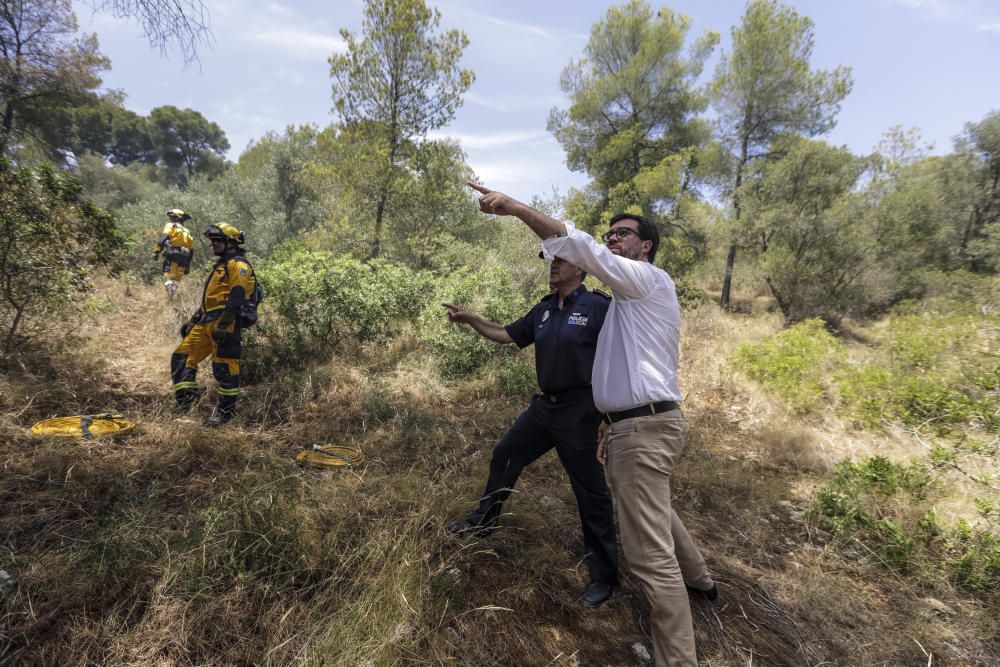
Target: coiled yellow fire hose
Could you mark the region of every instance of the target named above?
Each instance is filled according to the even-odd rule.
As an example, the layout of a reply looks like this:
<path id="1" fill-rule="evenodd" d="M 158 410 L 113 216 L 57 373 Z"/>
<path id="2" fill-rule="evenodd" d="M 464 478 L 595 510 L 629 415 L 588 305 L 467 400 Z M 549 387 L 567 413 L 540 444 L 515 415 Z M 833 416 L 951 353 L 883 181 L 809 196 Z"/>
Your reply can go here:
<path id="1" fill-rule="evenodd" d="M 53 418 L 41 421 L 32 426 L 31 431 L 34 435 L 72 438 L 77 437 L 87 438 L 125 432 L 134 428 L 135 423 L 121 416 L 108 413 L 102 413 L 93 415 L 79 415 Z"/>
<path id="2" fill-rule="evenodd" d="M 328 445 L 313 445 L 296 456 L 297 461 L 310 467 L 322 469 L 344 467 L 352 468 L 364 462 L 365 458 L 363 452 L 358 448 Z"/>

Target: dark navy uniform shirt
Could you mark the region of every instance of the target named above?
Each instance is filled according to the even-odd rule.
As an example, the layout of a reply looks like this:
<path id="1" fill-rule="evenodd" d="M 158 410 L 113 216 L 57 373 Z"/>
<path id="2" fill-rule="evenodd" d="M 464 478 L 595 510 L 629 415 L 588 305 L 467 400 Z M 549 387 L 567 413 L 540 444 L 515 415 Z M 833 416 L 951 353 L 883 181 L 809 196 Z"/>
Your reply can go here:
<path id="1" fill-rule="evenodd" d="M 522 349 L 534 343 L 536 372 L 539 388 L 545 393 L 558 393 L 590 386 L 598 335 L 603 324 L 611 299 L 601 293 L 588 291 L 584 285 L 580 286 L 564 299 L 562 311 L 558 307 L 558 292 L 547 295 L 523 317 L 504 327 L 516 345 Z"/>

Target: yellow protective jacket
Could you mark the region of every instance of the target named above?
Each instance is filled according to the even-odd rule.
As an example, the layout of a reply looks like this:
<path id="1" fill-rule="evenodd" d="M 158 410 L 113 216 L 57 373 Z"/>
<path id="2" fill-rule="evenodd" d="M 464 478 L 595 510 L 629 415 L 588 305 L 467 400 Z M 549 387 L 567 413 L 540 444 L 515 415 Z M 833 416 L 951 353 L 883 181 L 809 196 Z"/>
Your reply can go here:
<path id="1" fill-rule="evenodd" d="M 159 241 L 157 245 L 162 249 L 167 245 L 177 248 L 193 249 L 193 237 L 188 229 L 179 223 L 168 221 L 164 227 Z"/>
<path id="2" fill-rule="evenodd" d="M 199 321 L 204 322 L 217 320 L 227 309 L 237 316 L 243 305 L 252 293 L 256 284 L 256 280 L 252 267 L 241 254 L 218 258 L 204 285 Z"/>

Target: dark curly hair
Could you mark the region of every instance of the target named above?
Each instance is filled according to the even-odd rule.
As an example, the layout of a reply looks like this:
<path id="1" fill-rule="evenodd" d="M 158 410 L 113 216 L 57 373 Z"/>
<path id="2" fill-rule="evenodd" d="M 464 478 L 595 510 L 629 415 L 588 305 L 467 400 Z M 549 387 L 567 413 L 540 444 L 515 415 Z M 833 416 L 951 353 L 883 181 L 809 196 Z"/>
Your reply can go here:
<path id="1" fill-rule="evenodd" d="M 641 240 L 650 240 L 652 243 L 648 255 L 649 262 L 653 264 L 660 240 L 660 234 L 658 229 L 654 223 L 644 216 L 628 213 L 622 213 L 616 215 L 609 220 L 609 227 L 613 226 L 616 222 L 625 219 L 635 220 L 638 224 L 637 232 Z"/>

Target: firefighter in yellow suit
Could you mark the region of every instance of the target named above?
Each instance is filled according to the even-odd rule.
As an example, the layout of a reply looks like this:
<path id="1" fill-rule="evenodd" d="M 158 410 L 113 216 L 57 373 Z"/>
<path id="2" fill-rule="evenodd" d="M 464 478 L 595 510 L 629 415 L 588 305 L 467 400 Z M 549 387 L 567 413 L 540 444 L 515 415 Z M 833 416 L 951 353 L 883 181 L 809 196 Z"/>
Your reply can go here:
<path id="1" fill-rule="evenodd" d="M 190 232 L 182 223 L 189 220 L 191 216 L 179 209 L 169 209 L 167 213 L 168 221 L 164 227 L 159 240 L 154 248 L 153 255 L 154 259 L 158 259 L 163 253 L 163 262 L 162 271 L 166 290 L 169 296 L 173 296 L 183 275 L 188 273 L 193 257 L 193 237 Z"/>
<path id="2" fill-rule="evenodd" d="M 256 280 L 252 267 L 243 256 L 244 233 L 232 225 L 221 223 L 207 228 L 204 235 L 210 239 L 217 259 L 204 285 L 201 307 L 181 329 L 182 341 L 171 356 L 171 372 L 178 409 L 185 412 L 196 404 L 199 398 L 196 376 L 198 364 L 211 354 L 213 375 L 219 384 L 219 398 L 217 408 L 207 422 L 211 426 L 221 426 L 233 418 L 239 394 L 239 375 L 241 351 L 241 328 L 240 313 L 254 292 Z"/>

